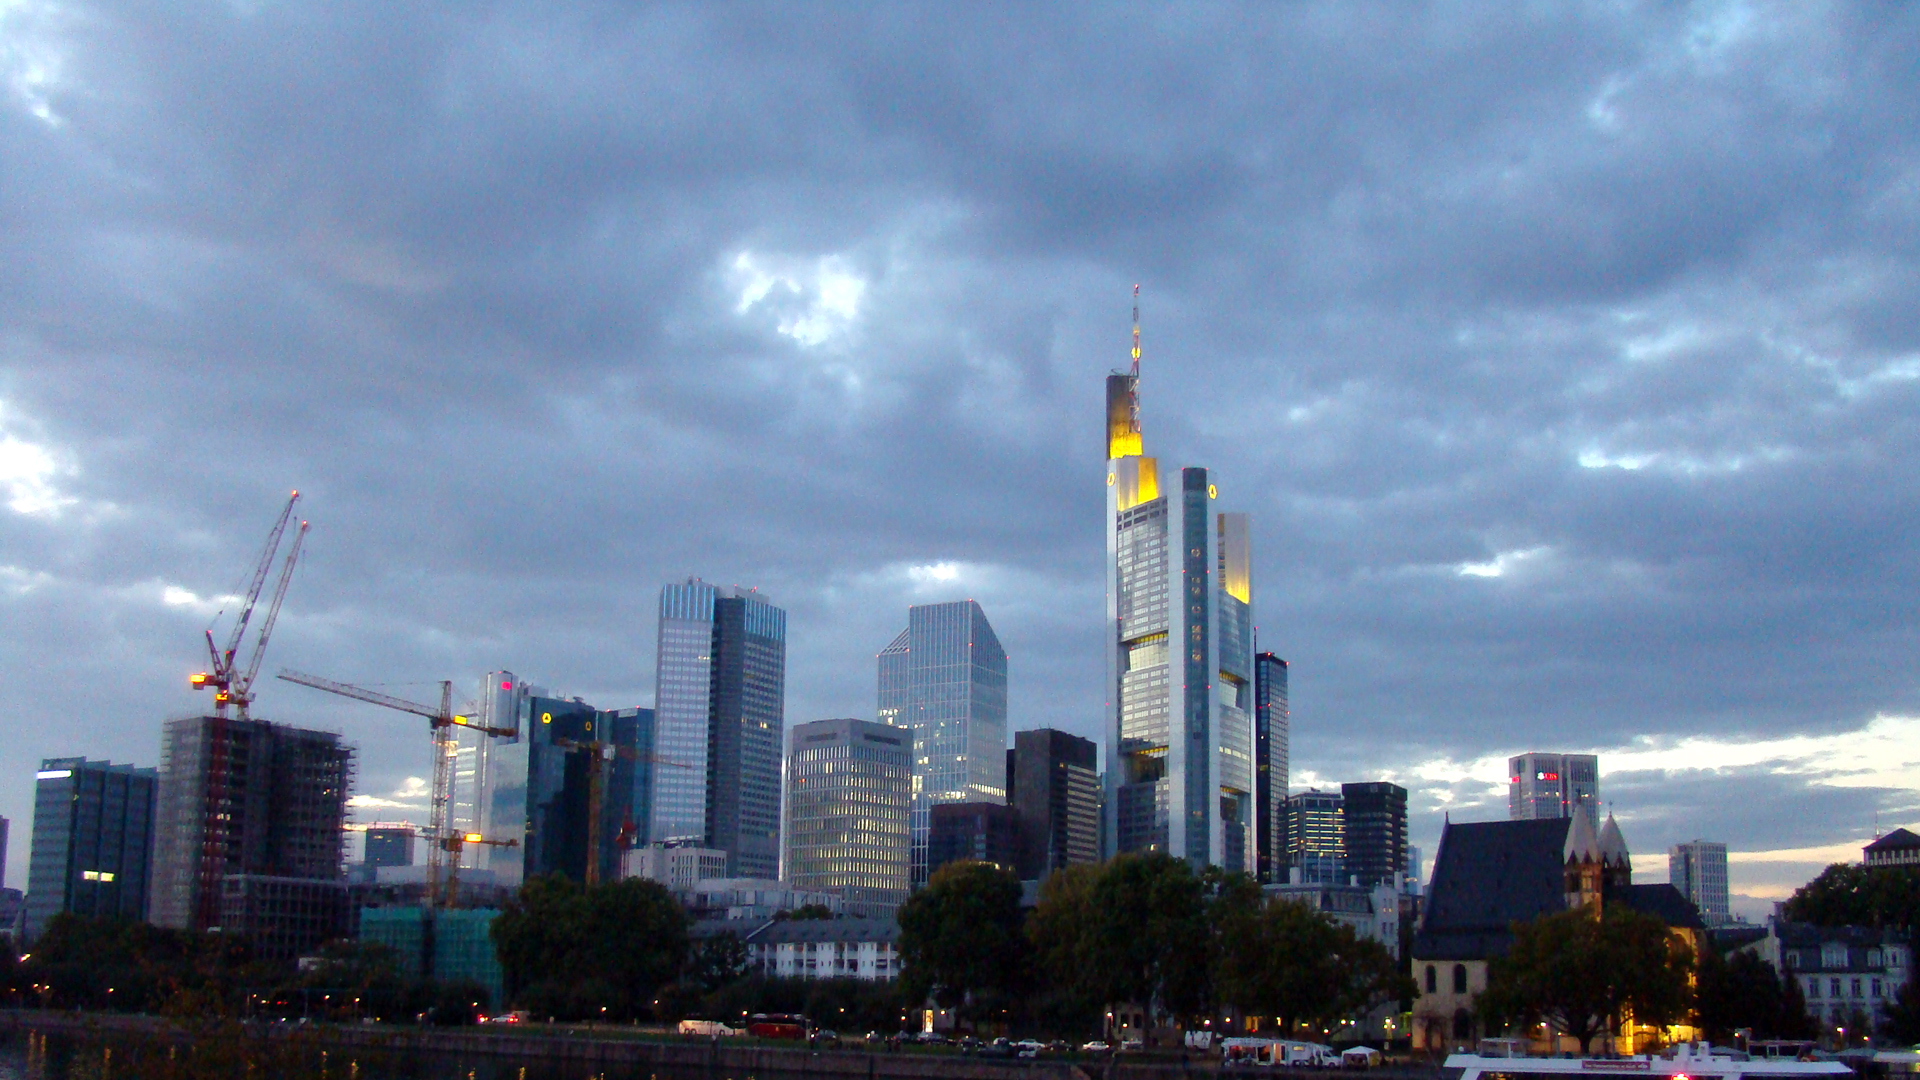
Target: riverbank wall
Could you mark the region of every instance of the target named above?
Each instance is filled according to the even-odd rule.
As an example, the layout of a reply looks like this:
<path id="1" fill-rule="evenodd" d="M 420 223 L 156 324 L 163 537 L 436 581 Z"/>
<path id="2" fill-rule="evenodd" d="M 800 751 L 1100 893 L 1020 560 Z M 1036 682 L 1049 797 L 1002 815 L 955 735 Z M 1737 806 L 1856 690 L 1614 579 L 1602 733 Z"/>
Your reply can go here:
<path id="1" fill-rule="evenodd" d="M 488 1057 L 712 1080 L 963 1080 L 1184 1080 L 1195 1077 L 1228 1077 L 1215 1058 L 1195 1052 L 1184 1060 L 1125 1055 L 1114 1058 L 1007 1060 L 948 1053 L 870 1051 L 860 1048 L 818 1050 L 716 1039 L 638 1037 L 628 1032 L 528 1031 L 352 1025 L 251 1025 L 244 1028 L 248 1035 L 268 1039 L 295 1039 L 316 1047 L 395 1056 Z M 0 1029 L 87 1038 L 141 1038 L 184 1043 L 204 1036 L 193 1026 L 158 1017 L 117 1014 L 0 1010 Z M 1283 1076 L 1288 1080 L 1359 1080 L 1355 1072 L 1289 1068 L 1234 1071 L 1233 1076 Z M 1424 1065 L 1391 1064 L 1364 1072 L 1368 1080 L 1438 1080 L 1438 1070 Z"/>

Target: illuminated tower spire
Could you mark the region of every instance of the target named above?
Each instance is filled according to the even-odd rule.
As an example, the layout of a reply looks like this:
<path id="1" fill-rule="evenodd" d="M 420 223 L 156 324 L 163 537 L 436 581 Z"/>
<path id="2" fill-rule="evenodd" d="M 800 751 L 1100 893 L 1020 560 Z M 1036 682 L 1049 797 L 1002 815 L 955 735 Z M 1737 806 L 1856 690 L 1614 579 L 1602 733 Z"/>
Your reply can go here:
<path id="1" fill-rule="evenodd" d="M 1137 387 L 1140 361 L 1139 287 L 1136 283 L 1134 287 L 1131 364 L 1129 373 L 1112 372 L 1107 379 L 1108 460 L 1139 456 L 1143 452 Z"/>

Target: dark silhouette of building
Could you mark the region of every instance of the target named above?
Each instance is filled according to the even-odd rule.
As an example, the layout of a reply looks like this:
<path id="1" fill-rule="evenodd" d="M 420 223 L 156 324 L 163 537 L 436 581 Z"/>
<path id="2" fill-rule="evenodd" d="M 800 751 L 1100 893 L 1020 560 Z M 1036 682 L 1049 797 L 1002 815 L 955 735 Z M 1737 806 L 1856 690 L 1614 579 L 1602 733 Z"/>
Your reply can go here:
<path id="1" fill-rule="evenodd" d="M 336 733 L 307 730 L 251 719 L 201 716 L 166 723 L 158 788 L 151 916 L 156 925 L 243 935 L 253 938 L 257 957 L 287 960 L 346 930 L 346 896 L 343 872 L 346 806 L 353 770 L 353 752 Z"/>
<path id="2" fill-rule="evenodd" d="M 948 863 L 963 860 L 991 862 L 1011 871 L 1016 869 L 1020 840 L 1020 817 L 1013 807 L 1000 803 L 950 803 L 934 805 L 931 810 L 928 847 L 930 871 Z"/>
<path id="3" fill-rule="evenodd" d="M 1394 875 L 1405 873 L 1408 853 L 1408 792 L 1400 786 L 1386 782 L 1343 783 L 1341 790 L 1344 818 L 1346 873 L 1364 887 L 1393 882 Z"/>
<path id="4" fill-rule="evenodd" d="M 369 867 L 394 867 L 413 866 L 415 859 L 415 846 L 417 838 L 417 829 L 410 825 L 370 826 L 365 831 L 364 864 Z"/>
<path id="5" fill-rule="evenodd" d="M 115 916 L 138 920 L 146 918 L 157 777 L 156 770 L 81 758 L 43 759 L 38 772 L 25 913 L 27 940 L 36 939 L 54 915 L 64 912 L 84 915 Z"/>
<path id="6" fill-rule="evenodd" d="M 1254 695 L 1256 740 L 1257 871 L 1260 881 L 1272 882 L 1285 880 L 1285 802 L 1289 793 L 1290 713 L 1288 703 L 1288 663 L 1271 652 L 1257 653 L 1254 663 L 1255 683 Z"/>
<path id="7" fill-rule="evenodd" d="M 1050 728 L 1016 732 L 1014 748 L 1008 750 L 1008 800 L 1019 814 L 1020 846 L 1017 856 L 1017 872 L 1022 879 L 1038 879 L 1069 865 L 1099 861 L 1099 782 L 1096 744 L 1091 740 Z"/>

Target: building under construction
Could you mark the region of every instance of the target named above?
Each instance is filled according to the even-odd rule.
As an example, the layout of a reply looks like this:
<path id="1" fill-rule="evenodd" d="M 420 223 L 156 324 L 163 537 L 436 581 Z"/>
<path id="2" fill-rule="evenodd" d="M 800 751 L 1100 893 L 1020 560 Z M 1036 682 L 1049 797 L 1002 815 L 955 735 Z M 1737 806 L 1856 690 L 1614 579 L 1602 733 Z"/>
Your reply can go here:
<path id="1" fill-rule="evenodd" d="M 336 733 L 307 730 L 251 719 L 203 716 L 169 721 L 165 726 L 159 782 L 154 878 L 150 909 L 154 924 L 178 929 L 213 930 L 249 938 L 259 959 L 288 961 L 327 939 L 346 933 L 348 908 L 343 873 L 346 804 L 353 774 L 353 751 Z"/>

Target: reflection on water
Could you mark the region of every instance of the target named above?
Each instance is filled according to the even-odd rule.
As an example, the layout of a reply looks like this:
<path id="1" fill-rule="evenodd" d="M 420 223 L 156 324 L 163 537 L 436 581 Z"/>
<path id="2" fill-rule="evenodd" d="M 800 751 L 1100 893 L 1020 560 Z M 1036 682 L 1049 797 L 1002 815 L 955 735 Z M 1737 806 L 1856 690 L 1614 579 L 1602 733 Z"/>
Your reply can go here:
<path id="1" fill-rule="evenodd" d="M 484 1056 L 464 1061 L 455 1056 L 325 1050 L 291 1040 L 265 1040 L 245 1036 L 237 1031 L 219 1032 L 188 1047 L 172 1047 L 158 1041 L 115 1036 L 102 1038 L 0 1031 L 0 1080 L 705 1080 L 704 1075 L 668 1075 L 649 1070 Z"/>

